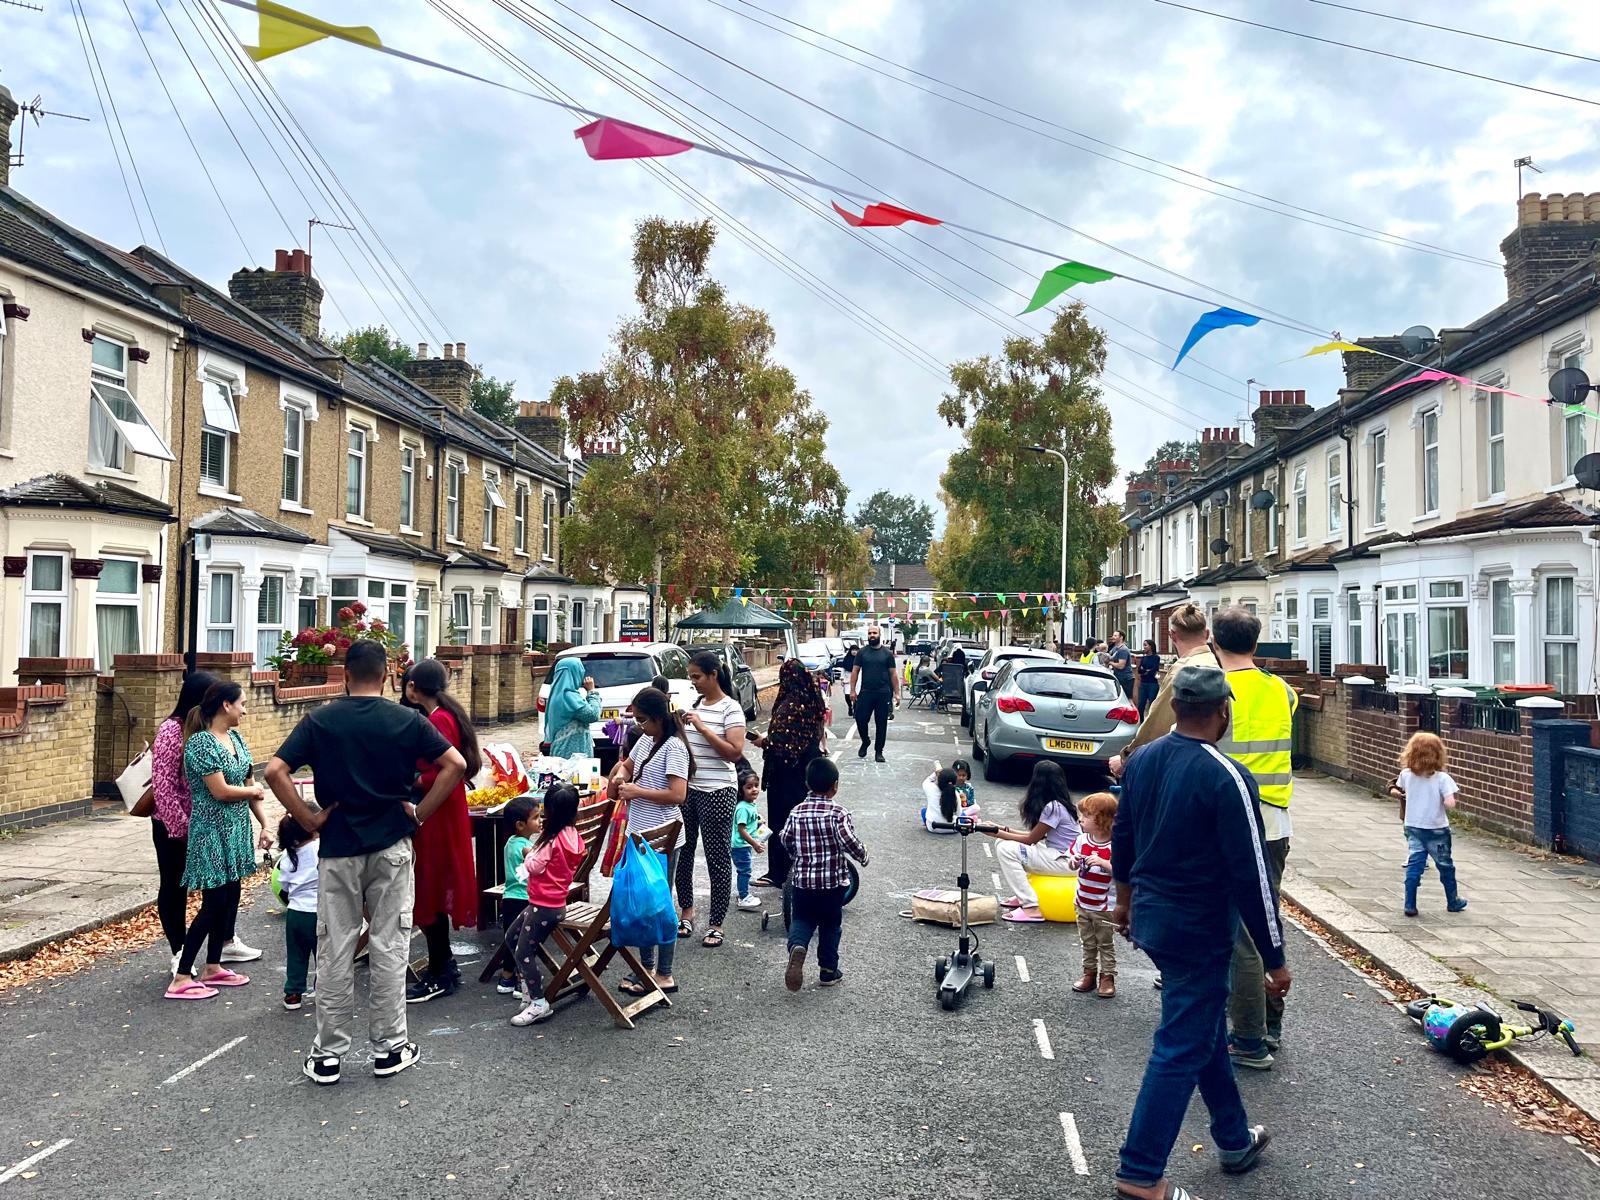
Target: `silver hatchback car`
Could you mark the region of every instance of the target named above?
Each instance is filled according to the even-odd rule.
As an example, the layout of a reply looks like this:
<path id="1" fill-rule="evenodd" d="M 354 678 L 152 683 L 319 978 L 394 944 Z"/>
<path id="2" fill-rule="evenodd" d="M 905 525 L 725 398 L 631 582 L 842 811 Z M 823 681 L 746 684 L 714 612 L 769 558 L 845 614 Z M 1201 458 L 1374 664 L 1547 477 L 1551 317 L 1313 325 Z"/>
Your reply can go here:
<path id="1" fill-rule="evenodd" d="M 1005 663 L 986 690 L 975 691 L 972 758 L 984 762 L 985 779 L 995 781 L 1008 763 L 1051 759 L 1065 766 L 1094 764 L 1103 769 L 1110 758 L 1122 752 L 1137 731 L 1140 716 L 1109 671 L 1096 665 L 1047 663 L 1031 659 L 1015 659 Z"/>

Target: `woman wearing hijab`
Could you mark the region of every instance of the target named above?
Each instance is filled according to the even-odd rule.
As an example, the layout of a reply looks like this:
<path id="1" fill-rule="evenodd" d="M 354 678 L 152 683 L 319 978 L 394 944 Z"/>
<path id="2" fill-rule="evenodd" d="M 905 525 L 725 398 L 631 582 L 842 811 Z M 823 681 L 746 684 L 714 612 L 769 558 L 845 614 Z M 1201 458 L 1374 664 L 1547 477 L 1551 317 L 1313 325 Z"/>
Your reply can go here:
<path id="1" fill-rule="evenodd" d="M 594 752 L 591 724 L 600 720 L 601 703 L 593 679 L 586 676 L 581 659 L 572 656 L 557 659 L 552 670 L 549 694 L 546 703 L 543 730 L 550 747 L 549 753 L 554 757 L 593 756 Z"/>
<path id="2" fill-rule="evenodd" d="M 768 733 L 750 738 L 763 752 L 762 786 L 768 793 L 768 824 L 775 833 L 781 831 L 794 807 L 805 799 L 807 790 L 805 778 L 807 764 L 819 755 L 828 717 L 828 707 L 814 679 L 798 659 L 788 659 L 780 668 L 778 692 L 771 711 Z M 776 836 L 769 843 L 769 870 L 766 877 L 755 881 L 756 886 L 783 887 L 790 869 L 790 855 Z"/>

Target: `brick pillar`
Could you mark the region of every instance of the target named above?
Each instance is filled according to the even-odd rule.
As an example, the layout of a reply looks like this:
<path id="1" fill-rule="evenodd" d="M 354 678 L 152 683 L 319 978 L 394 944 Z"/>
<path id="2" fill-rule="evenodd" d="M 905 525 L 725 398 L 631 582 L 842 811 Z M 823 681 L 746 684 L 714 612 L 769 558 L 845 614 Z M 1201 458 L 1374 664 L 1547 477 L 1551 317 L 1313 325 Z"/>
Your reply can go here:
<path id="1" fill-rule="evenodd" d="M 481 724 L 496 722 L 500 719 L 499 650 L 498 645 L 478 645 L 471 648 L 473 652 L 473 673 L 470 710 L 475 722 Z"/>
<path id="2" fill-rule="evenodd" d="M 475 716 L 473 701 L 474 660 L 471 646 L 441 644 L 435 648 L 433 656 L 444 664 L 450 672 L 449 688 L 470 714 Z"/>
<path id="3" fill-rule="evenodd" d="M 26 723 L 29 698 L 54 705 L 55 687 L 66 693 L 52 720 L 41 719 L 33 730 L 23 729 L 15 758 L 5 764 L 8 786 L 39 784 L 29 795 L 29 808 L 36 814 L 59 816 L 88 811 L 93 792 L 95 767 L 94 747 L 98 672 L 91 657 L 39 658 L 21 657 L 17 669 L 19 687 L 4 699 L 8 706 L 14 704 L 21 709 Z"/>
<path id="4" fill-rule="evenodd" d="M 132 727 L 129 732 L 130 745 L 135 749 L 147 742 L 153 742 L 157 728 L 177 703 L 185 672 L 183 657 L 178 654 L 133 654 L 115 656 L 112 691 L 123 703 L 113 702 L 110 707 L 112 720 L 131 719 Z"/>
<path id="5" fill-rule="evenodd" d="M 523 655 L 519 645 L 508 643 L 496 647 L 499 694 L 498 711 L 501 722 L 511 722 L 526 719 L 532 712 L 527 672 L 523 665 Z"/>
<path id="6" fill-rule="evenodd" d="M 1563 831 L 1566 802 L 1565 777 L 1565 748 L 1571 746 L 1589 746 L 1592 724 L 1586 720 L 1546 719 L 1531 722 L 1533 741 L 1533 836 L 1536 843 L 1545 847 L 1555 847 Z"/>

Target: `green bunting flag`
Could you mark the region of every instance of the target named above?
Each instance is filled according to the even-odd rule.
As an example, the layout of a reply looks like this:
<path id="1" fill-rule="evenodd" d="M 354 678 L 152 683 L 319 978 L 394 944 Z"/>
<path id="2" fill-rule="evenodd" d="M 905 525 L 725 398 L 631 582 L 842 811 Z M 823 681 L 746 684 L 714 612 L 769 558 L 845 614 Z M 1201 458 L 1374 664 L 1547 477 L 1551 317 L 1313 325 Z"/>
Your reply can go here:
<path id="1" fill-rule="evenodd" d="M 1050 269 L 1043 274 L 1028 305 L 1019 316 L 1038 310 L 1078 283 L 1096 283 L 1116 278 L 1115 273 L 1076 261 L 1067 261 Z"/>

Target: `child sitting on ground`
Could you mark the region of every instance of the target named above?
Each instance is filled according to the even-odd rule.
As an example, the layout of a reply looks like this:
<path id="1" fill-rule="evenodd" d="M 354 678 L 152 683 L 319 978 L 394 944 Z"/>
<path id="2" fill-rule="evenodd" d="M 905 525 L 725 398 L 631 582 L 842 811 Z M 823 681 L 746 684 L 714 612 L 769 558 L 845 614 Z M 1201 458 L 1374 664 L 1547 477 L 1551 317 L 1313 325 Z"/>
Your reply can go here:
<path id="1" fill-rule="evenodd" d="M 850 812 L 836 801 L 840 771 L 831 759 L 820 756 L 807 764 L 805 777 L 808 793 L 806 799 L 793 809 L 779 836 L 792 861 L 789 876 L 791 907 L 788 936 L 789 957 L 784 979 L 789 991 L 798 991 L 803 983 L 805 960 L 813 935 L 818 939 L 819 986 L 830 987 L 842 982 L 839 958 L 843 903 L 850 878 L 845 858 L 847 854 L 865 868 L 868 854 L 854 831 Z"/>
<path id="2" fill-rule="evenodd" d="M 761 908 L 761 902 L 750 893 L 753 855 L 765 853 L 765 845 L 758 835 L 762 824 L 757 804 L 760 793 L 760 777 L 752 770 L 741 774 L 739 778 L 739 797 L 734 816 L 731 851 L 732 862 L 735 869 L 738 894 L 737 907 L 742 910 L 755 910 Z"/>
<path id="3" fill-rule="evenodd" d="M 309 964 L 316 952 L 319 868 L 318 834 L 307 832 L 293 817 L 285 815 L 280 822 L 276 836 L 281 850 L 277 865 L 279 895 L 286 905 L 285 922 L 286 959 L 283 1006 L 288 1011 L 299 1010 L 308 994 L 307 981 Z"/>
<path id="4" fill-rule="evenodd" d="M 1458 895 L 1448 811 L 1457 805 L 1457 784 L 1445 770 L 1446 754 L 1443 742 L 1436 734 L 1420 731 L 1411 737 L 1400 756 L 1401 772 L 1389 789 L 1391 796 L 1401 801 L 1401 818 L 1410 853 L 1405 868 L 1404 912 L 1409 918 L 1417 915 L 1417 892 L 1428 858 L 1432 857 L 1446 896 L 1448 912 L 1455 913 L 1466 909 L 1469 903 Z"/>
<path id="5" fill-rule="evenodd" d="M 512 954 L 511 927 L 528 905 L 526 885 L 519 871 L 539 831 L 540 813 L 537 802 L 528 796 L 519 796 L 508 802 L 500 815 L 502 826 L 509 829 L 510 835 L 503 851 L 504 885 L 498 909 L 501 927 L 505 934 L 505 948 L 508 956 Z M 498 976 L 496 990 L 504 996 L 519 993 L 517 973 L 509 956 Z"/>
<path id="6" fill-rule="evenodd" d="M 579 804 L 579 793 L 571 784 L 557 783 L 548 788 L 544 798 L 542 827 L 519 868 L 528 902 L 506 937 L 513 946 L 512 958 L 528 1001 L 526 1008 L 511 1018 L 511 1025 L 524 1026 L 546 1020 L 553 1010 L 544 995 L 537 951 L 565 914 L 569 890 L 584 855 L 584 843 L 575 826 Z"/>
<path id="7" fill-rule="evenodd" d="M 1083 976 L 1072 988 L 1077 993 L 1096 992 L 1101 999 L 1115 996 L 1116 950 L 1111 914 L 1115 906 L 1115 891 L 1111 860 L 1111 834 L 1118 803 L 1116 797 L 1107 791 L 1087 795 L 1078 805 L 1082 830 L 1072 844 L 1069 861 L 1077 872 L 1076 907 L 1083 961 Z"/>
<path id="8" fill-rule="evenodd" d="M 970 765 L 964 760 L 956 760 L 950 768 L 940 768 L 936 761 L 934 772 L 923 781 L 922 788 L 925 801 L 921 814 L 925 828 L 932 833 L 953 833 L 950 829 L 936 828 L 936 822 L 952 823 L 959 817 L 976 820 L 979 814 L 970 780 Z"/>

